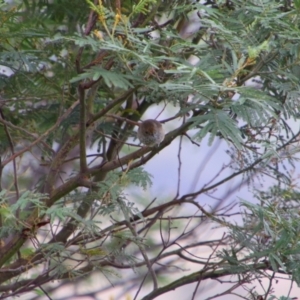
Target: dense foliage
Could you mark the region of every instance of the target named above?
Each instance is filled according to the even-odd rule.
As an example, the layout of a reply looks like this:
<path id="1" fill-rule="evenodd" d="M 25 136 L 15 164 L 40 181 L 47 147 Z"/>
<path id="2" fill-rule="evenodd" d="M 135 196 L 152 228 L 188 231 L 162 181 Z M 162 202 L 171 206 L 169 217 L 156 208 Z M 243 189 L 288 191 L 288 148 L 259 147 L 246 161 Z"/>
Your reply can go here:
<path id="1" fill-rule="evenodd" d="M 134 299 L 151 299 L 187 284 L 194 283 L 190 298 L 204 299 L 199 287 L 209 279 L 228 284 L 222 291 L 212 291 L 207 300 L 231 294 L 246 299 L 279 299 L 273 288 L 278 276 L 286 275 L 291 284 L 300 285 L 300 251 L 299 194 L 297 166 L 299 149 L 300 1 L 262 0 L 239 1 L 135 0 L 94 1 L 40 0 L 1 3 L 0 50 L 0 152 L 1 158 L 0 225 L 0 300 L 22 295 L 31 299 L 51 298 L 58 289 L 69 283 L 91 285 L 95 276 L 102 281 L 93 291 L 84 293 L 94 297 L 118 286 L 125 289 Z M 215 175 L 199 187 L 183 194 L 180 187 L 182 172 L 181 150 L 190 143 L 200 148 L 206 143 L 213 145 L 222 140 L 230 162 L 222 166 L 212 154 Z M 168 199 L 141 197 L 129 192 L 134 186 L 137 191 L 147 190 L 155 180 L 142 166 L 173 145 L 169 144 L 178 139 L 178 180 L 175 184 L 176 194 Z M 238 180 L 238 188 L 246 183 L 252 196 L 239 202 L 239 208 L 219 200 L 216 205 L 204 206 L 198 201 L 205 195 L 213 198 L 217 190 L 232 180 Z M 141 146 L 136 137 L 136 123 L 147 118 L 158 119 L 169 129 L 160 146 L 151 147 Z M 217 234 L 203 240 L 201 233 L 209 228 Z M 291 299 L 293 291 L 287 290 L 281 299 Z M 264 280 L 261 290 L 252 283 Z M 268 184 L 256 186 L 257 179 Z"/>

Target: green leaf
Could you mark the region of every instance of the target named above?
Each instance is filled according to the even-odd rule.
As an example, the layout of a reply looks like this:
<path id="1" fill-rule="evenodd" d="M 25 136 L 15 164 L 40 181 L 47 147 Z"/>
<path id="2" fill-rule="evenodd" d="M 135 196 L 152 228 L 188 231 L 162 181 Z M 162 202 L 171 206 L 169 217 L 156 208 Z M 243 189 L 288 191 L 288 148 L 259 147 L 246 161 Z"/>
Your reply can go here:
<path id="1" fill-rule="evenodd" d="M 87 72 L 79 75 L 75 77 L 70 80 L 70 83 L 74 83 L 82 80 L 88 78 L 92 79 L 93 81 L 97 81 L 101 77 L 109 88 L 116 87 L 127 89 L 132 88 L 133 86 L 128 79 L 132 79 L 132 76 L 124 75 L 111 71 L 106 70 L 98 67 L 93 67 Z"/>
<path id="2" fill-rule="evenodd" d="M 141 168 L 137 168 L 130 170 L 127 174 L 129 182 L 130 182 L 135 185 L 140 186 L 145 190 L 147 187 L 152 185 L 152 183 L 151 179 L 153 176 Z"/>
<path id="3" fill-rule="evenodd" d="M 218 135 L 226 140 L 234 143 L 236 147 L 241 148 L 242 139 L 240 130 L 238 128 L 236 121 L 229 116 L 228 113 L 220 109 L 211 109 L 208 113 L 204 115 L 191 118 L 190 121 L 194 121 L 193 126 L 196 126 L 201 124 L 202 128 L 195 136 L 195 138 L 202 140 L 206 134 L 210 133 L 209 144 L 211 145 L 215 137 Z"/>

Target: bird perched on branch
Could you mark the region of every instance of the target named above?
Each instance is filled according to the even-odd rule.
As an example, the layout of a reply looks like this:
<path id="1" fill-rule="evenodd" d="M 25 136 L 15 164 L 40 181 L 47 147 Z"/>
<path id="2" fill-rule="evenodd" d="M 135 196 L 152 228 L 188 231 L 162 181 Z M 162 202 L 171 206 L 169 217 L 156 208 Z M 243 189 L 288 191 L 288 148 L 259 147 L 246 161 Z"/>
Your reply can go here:
<path id="1" fill-rule="evenodd" d="M 163 140 L 165 136 L 165 134 L 162 125 L 159 121 L 151 119 L 149 119 L 138 124 L 139 128 L 137 134 L 138 139 L 139 138 L 140 142 L 146 145 L 147 146 L 152 146 L 159 145 Z"/>
<path id="2" fill-rule="evenodd" d="M 149 119 L 141 122 L 136 122 L 119 116 L 108 114 L 106 116 L 110 117 L 123 121 L 125 121 L 133 125 L 137 125 L 139 128 L 137 134 L 137 136 L 141 143 L 142 143 L 147 146 L 152 146 L 159 145 L 163 140 L 165 136 L 165 135 L 162 124 L 158 121 L 153 119 Z"/>

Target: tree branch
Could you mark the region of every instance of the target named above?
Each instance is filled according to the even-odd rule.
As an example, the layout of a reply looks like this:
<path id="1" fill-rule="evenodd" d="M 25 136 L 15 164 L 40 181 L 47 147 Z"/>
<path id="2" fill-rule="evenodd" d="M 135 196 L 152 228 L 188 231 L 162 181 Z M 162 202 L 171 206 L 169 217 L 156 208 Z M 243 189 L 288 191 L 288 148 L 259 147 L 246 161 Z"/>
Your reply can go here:
<path id="1" fill-rule="evenodd" d="M 150 293 L 141 299 L 144 300 L 151 300 L 163 294 L 172 290 L 174 290 L 179 287 L 185 285 L 201 280 L 218 278 L 230 275 L 232 275 L 232 271 L 230 271 L 227 269 L 218 269 L 220 270 L 215 270 L 207 272 L 199 271 L 174 281 L 173 282 Z M 243 271 L 242 269 L 239 274 L 243 274 L 248 272 L 253 269 L 257 270 L 261 270 L 269 268 L 267 263 L 260 263 L 258 264 L 252 264 L 248 266 L 245 267 Z"/>

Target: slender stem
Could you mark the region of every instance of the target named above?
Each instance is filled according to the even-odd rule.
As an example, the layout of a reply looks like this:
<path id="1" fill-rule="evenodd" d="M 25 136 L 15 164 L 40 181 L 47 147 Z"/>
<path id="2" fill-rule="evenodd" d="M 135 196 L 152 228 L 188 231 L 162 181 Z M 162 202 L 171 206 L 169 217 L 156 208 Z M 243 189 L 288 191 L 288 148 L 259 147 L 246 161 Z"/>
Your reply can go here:
<path id="1" fill-rule="evenodd" d="M 77 101 L 72 104 L 62 116 L 58 118 L 57 122 L 50 128 L 42 134 L 42 135 L 29 145 L 21 150 L 17 152 L 13 155 L 11 156 L 2 163 L 2 167 L 3 167 L 7 164 L 33 147 L 37 144 L 41 142 L 45 138 L 52 132 L 57 129 L 57 128 L 62 122 L 64 120 L 68 117 L 73 110 L 79 103 L 79 101 Z M 0 120 L 0 123 L 5 124 L 14 129 L 22 131 L 22 129 L 21 127 L 16 126 L 10 122 L 4 120 Z M 24 130 L 23 131 L 23 132 L 27 134 L 28 136 L 28 131 Z"/>
<path id="2" fill-rule="evenodd" d="M 86 112 L 85 95 L 85 91 L 81 84 L 80 83 L 78 87 L 80 106 L 80 118 L 79 129 L 80 149 L 80 169 L 82 174 L 86 173 L 87 168 L 86 151 Z"/>
<path id="3" fill-rule="evenodd" d="M 20 196 L 19 193 L 18 179 L 17 172 L 16 160 L 14 157 L 13 162 L 13 167 L 14 179 L 14 183 L 16 194 L 16 199 L 19 199 Z M 6 124 L 4 124 L 4 128 L 7 138 L 8 139 L 12 155 L 16 154 L 15 153 L 14 150 L 14 146 L 11 135 L 10 134 Z M 5 119 L 2 109 L 0 109 L 0 115 L 2 120 L 6 120 Z M 19 216 L 19 208 L 16 213 L 17 219 Z"/>
<path id="4" fill-rule="evenodd" d="M 141 242 L 137 241 L 136 243 L 139 248 L 148 268 L 149 273 L 150 272 L 153 282 L 153 287 L 155 291 L 158 287 L 158 285 L 156 275 L 152 267 L 152 265 L 146 253 L 145 247 L 144 246 Z M 125 218 L 125 222 L 128 227 L 135 238 L 137 239 L 139 238 L 138 235 L 132 225 L 127 218 L 127 214 L 125 210 L 124 204 L 120 201 L 118 201 L 121 209 Z"/>

